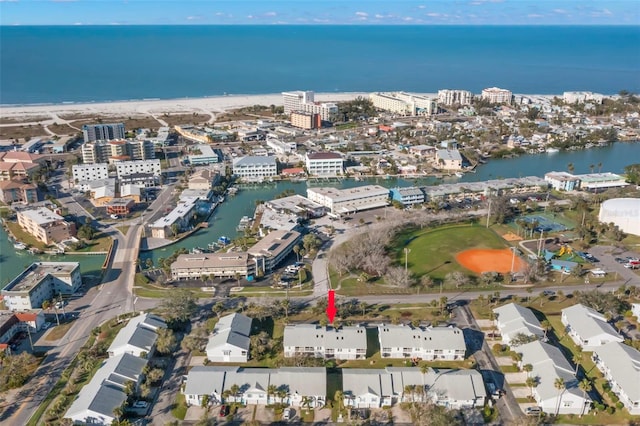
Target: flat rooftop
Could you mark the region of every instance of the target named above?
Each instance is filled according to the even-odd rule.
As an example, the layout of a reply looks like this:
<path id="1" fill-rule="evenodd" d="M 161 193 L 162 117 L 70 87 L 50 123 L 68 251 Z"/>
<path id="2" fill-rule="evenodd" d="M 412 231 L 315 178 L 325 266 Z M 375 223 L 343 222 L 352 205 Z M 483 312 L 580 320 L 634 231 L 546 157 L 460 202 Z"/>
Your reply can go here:
<path id="1" fill-rule="evenodd" d="M 37 209 L 31 210 L 26 210 L 19 212 L 19 213 L 28 218 L 39 225 L 43 225 L 64 220 L 61 216 L 46 208 L 42 207 Z"/>
<path id="2" fill-rule="evenodd" d="M 49 275 L 58 276 L 68 276 L 77 268 L 79 268 L 79 262 L 40 262 L 38 263 L 34 263 L 30 266 L 4 288 L 3 293 L 8 291 L 17 292 L 29 292 L 40 283 L 43 279 Z"/>

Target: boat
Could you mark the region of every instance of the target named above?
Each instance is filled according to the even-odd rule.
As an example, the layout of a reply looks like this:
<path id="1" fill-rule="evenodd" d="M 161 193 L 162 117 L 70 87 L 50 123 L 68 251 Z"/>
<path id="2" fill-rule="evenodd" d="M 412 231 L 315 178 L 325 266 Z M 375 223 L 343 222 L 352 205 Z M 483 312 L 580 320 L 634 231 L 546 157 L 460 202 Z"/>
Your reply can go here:
<path id="1" fill-rule="evenodd" d="M 555 148 L 547 148 L 546 151 L 546 153 L 558 153 L 559 151 L 559 149 Z"/>
<path id="2" fill-rule="evenodd" d="M 461 172 L 456 172 L 455 175 L 456 176 L 460 178 L 464 176 L 465 175 Z"/>
<path id="3" fill-rule="evenodd" d="M 231 240 L 225 236 L 221 236 L 218 240 L 218 244 L 219 243 L 223 245 L 227 245 L 230 244 Z"/>
<path id="4" fill-rule="evenodd" d="M 251 220 L 251 218 L 247 216 L 243 216 L 241 219 L 237 228 L 238 231 L 242 231 L 246 229 L 250 226 L 252 218 Z"/>
<path id="5" fill-rule="evenodd" d="M 25 244 L 21 243 L 17 242 L 19 243 L 16 243 L 12 246 L 17 250 L 24 250 L 28 247 Z"/>

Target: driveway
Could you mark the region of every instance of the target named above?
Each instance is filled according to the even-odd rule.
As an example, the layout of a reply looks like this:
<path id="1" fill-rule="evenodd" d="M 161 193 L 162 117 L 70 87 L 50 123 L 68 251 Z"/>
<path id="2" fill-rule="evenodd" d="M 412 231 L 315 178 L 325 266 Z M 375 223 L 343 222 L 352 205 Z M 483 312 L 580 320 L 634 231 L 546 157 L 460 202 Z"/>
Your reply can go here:
<path id="1" fill-rule="evenodd" d="M 402 425 L 406 424 L 407 425 L 412 424 L 412 420 L 410 414 L 406 411 L 401 408 L 400 404 L 395 404 L 391 409 L 393 424 L 398 425 Z"/>

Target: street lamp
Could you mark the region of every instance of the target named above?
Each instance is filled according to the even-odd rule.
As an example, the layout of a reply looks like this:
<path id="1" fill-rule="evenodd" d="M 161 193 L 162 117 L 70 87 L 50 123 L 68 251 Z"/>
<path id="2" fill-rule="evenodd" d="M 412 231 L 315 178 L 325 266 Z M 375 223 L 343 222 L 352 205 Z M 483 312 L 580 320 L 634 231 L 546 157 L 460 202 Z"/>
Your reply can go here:
<path id="1" fill-rule="evenodd" d="M 404 249 L 405 257 L 405 274 L 408 270 L 408 254 L 411 250 L 409 248 L 405 247 Z"/>

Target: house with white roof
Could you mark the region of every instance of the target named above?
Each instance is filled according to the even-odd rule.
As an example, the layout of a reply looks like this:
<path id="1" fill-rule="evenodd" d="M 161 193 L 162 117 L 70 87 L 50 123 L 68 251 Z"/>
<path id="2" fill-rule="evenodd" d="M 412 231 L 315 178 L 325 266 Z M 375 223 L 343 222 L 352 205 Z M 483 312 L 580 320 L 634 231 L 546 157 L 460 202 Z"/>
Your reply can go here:
<path id="1" fill-rule="evenodd" d="M 154 315 L 147 313 L 142 313 L 137 316 L 130 319 L 128 323 L 116 336 L 108 350 L 109 356 L 112 357 L 127 353 L 140 357 L 145 354 L 149 357 L 153 355 L 157 338 L 157 330 L 161 328 L 167 328 L 166 323 L 160 318 Z"/>
<path id="2" fill-rule="evenodd" d="M 588 411 L 591 401 L 588 395 L 584 395 L 578 386 L 579 381 L 575 375 L 575 370 L 557 347 L 540 341 L 535 341 L 518 347 L 517 351 L 522 354 L 521 366 L 530 364 L 533 368 L 529 375 L 537 380 L 537 385 L 533 389 L 533 395 L 537 405 L 541 407 L 544 412 L 552 414 L 581 414 Z M 562 379 L 565 387 L 558 389 L 555 384 L 557 379 Z"/>
<path id="3" fill-rule="evenodd" d="M 284 328 L 284 357 L 309 356 L 317 358 L 353 359 L 362 359 L 366 358 L 367 347 L 366 328 L 359 326 L 345 326 L 337 329 L 329 326 L 325 327 L 315 324 L 300 324 L 296 325 L 289 325 Z"/>
<path id="4" fill-rule="evenodd" d="M 619 398 L 631 415 L 640 415 L 640 352 L 634 348 L 619 342 L 611 342 L 594 349 L 592 358 L 597 367 L 609 382 L 612 390 Z"/>
<path id="5" fill-rule="evenodd" d="M 242 363 L 247 362 L 249 355 L 250 337 L 252 319 L 242 314 L 235 313 L 221 317 L 218 321 L 206 347 L 207 359 L 212 362 L 233 362 Z"/>
<path id="6" fill-rule="evenodd" d="M 307 406 L 311 408 L 324 406 L 326 400 L 327 388 L 326 368 L 322 367 L 283 367 L 278 369 L 206 366 L 197 366 L 192 368 L 186 378 L 183 392 L 188 405 L 201 405 L 203 396 L 207 395 L 210 401 L 214 403 L 221 403 L 238 402 L 246 404 L 258 404 L 263 405 L 281 403 L 293 406 Z M 237 394 L 230 393 L 233 388 L 237 388 Z"/>
<path id="7" fill-rule="evenodd" d="M 573 341 L 585 351 L 591 351 L 600 346 L 612 342 L 623 342 L 623 338 L 607 321 L 605 316 L 594 310 L 581 304 L 577 304 L 570 307 L 563 309 L 561 318 L 562 324 L 566 326 L 566 331 Z"/>
<path id="8" fill-rule="evenodd" d="M 435 160 L 437 167 L 438 167 L 444 170 L 462 170 L 462 157 L 460 153 L 457 149 L 437 149 L 436 154 Z"/>
<path id="9" fill-rule="evenodd" d="M 638 319 L 640 319 L 640 303 L 632 303 L 631 306 L 632 315 L 636 317 Z"/>
<path id="10" fill-rule="evenodd" d="M 462 330 L 455 326 L 441 327 L 413 327 L 409 325 L 389 325 L 383 324 L 378 326 L 378 332 L 382 358 L 405 358 L 429 360 L 461 360 L 465 358 L 466 346 Z"/>
<path id="11" fill-rule="evenodd" d="M 495 313 L 495 323 L 502 337 L 502 341 L 509 346 L 513 338 L 519 335 L 531 336 L 535 336 L 540 339 L 545 334 L 540 322 L 531 310 L 515 303 L 511 303 L 497 308 L 492 311 Z"/>
<path id="12" fill-rule="evenodd" d="M 350 369 L 342 369 L 344 406 L 348 407 L 361 408 L 378 408 L 384 406 L 392 406 L 394 397 L 394 390 L 392 384 L 391 375 L 385 370 L 359 369 L 348 368 Z"/>
<path id="13" fill-rule="evenodd" d="M 69 418 L 76 424 L 109 425 L 115 420 L 114 409 L 123 405 L 127 399 L 125 391 L 128 382 L 133 382 L 136 388 L 141 382 L 143 374 L 142 373 L 148 361 L 126 353 L 107 359 L 98 370 L 90 382 L 82 388 L 65 415 L 65 418 Z"/>

